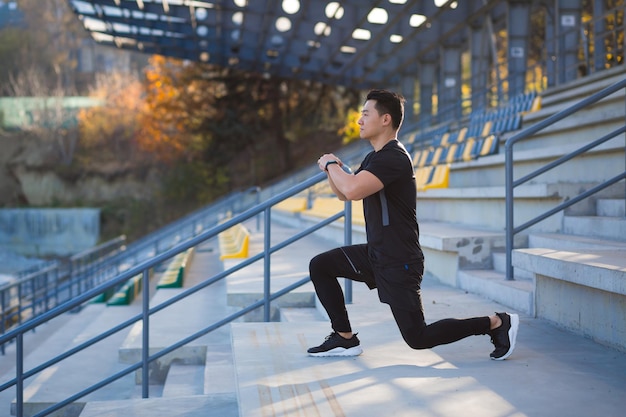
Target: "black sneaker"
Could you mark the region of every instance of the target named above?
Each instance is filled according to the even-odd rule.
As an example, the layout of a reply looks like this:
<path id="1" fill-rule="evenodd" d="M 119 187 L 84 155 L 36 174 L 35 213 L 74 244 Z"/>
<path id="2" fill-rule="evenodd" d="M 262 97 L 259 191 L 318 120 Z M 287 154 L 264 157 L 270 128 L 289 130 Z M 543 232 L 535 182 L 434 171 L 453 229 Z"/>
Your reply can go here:
<path id="1" fill-rule="evenodd" d="M 337 333 L 333 332 L 327 336 L 324 342 L 318 346 L 310 348 L 307 351 L 310 356 L 322 357 L 335 356 L 359 356 L 362 352 L 359 339 L 355 333 L 350 339 L 346 339 Z"/>
<path id="2" fill-rule="evenodd" d="M 519 318 L 517 314 L 499 313 L 495 313 L 502 319 L 502 325 L 490 332 L 491 340 L 495 346 L 495 350 L 490 355 L 491 359 L 496 360 L 503 360 L 508 358 L 512 353 L 515 347 L 519 324 Z"/>

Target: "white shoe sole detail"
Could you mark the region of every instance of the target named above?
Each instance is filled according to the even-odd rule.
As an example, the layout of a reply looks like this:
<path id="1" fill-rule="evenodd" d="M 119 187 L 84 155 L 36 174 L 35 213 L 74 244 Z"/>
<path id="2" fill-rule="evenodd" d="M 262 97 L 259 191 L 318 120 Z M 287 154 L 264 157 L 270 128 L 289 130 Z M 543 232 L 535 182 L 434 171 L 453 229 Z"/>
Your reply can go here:
<path id="1" fill-rule="evenodd" d="M 338 347 L 325 352 L 309 353 L 308 352 L 309 356 L 318 357 L 343 357 L 358 356 L 363 352 L 361 346 L 356 346 L 351 348 L 345 349 L 347 348 Z"/>
<path id="2" fill-rule="evenodd" d="M 509 314 L 510 318 L 510 324 L 511 326 L 508 332 L 509 339 L 510 343 L 510 346 L 506 354 L 501 357 L 497 358 L 491 358 L 494 360 L 504 360 L 508 358 L 512 354 L 515 347 L 516 341 L 519 325 L 519 316 L 516 314 Z"/>

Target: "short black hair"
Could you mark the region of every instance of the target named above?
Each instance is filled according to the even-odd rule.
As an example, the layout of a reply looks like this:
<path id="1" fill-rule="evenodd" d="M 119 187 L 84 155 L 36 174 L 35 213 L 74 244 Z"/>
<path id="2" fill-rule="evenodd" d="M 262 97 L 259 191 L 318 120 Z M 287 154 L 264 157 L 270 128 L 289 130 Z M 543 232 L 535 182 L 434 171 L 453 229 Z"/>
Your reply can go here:
<path id="1" fill-rule="evenodd" d="M 366 100 L 375 100 L 376 102 L 375 107 L 380 115 L 386 114 L 390 114 L 392 118 L 392 125 L 396 131 L 399 129 L 403 121 L 404 115 L 404 110 L 405 98 L 400 94 L 390 91 L 382 89 L 374 89 L 369 91 Z"/>

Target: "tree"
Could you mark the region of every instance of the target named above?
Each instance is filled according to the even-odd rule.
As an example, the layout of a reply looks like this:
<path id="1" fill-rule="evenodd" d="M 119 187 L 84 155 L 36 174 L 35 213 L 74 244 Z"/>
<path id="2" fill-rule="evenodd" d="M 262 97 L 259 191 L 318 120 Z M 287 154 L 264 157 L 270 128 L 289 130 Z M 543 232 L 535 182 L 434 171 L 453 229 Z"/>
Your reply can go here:
<path id="1" fill-rule="evenodd" d="M 17 0 L 18 7 L 23 13 L 26 26 L 23 32 L 27 41 L 20 46 L 20 58 L 16 69 L 18 73 L 25 65 L 31 65 L 37 68 L 45 77 L 49 89 L 62 89 L 67 93 L 72 93 L 76 90 L 75 79 L 75 70 L 77 65 L 76 52 L 81 43 L 88 37 L 81 24 L 70 9 L 67 0 Z"/>
<path id="2" fill-rule="evenodd" d="M 24 45 L 31 44 L 30 33 L 22 28 L 8 27 L 0 30 L 0 62 L 3 62 L 0 66 L 0 96 L 4 96 L 9 94 L 9 79 L 17 74 L 19 68 L 23 66 L 26 61 L 23 56 L 23 51 Z"/>
<path id="3" fill-rule="evenodd" d="M 29 117 L 25 119 L 21 129 L 30 133 L 36 138 L 46 144 L 52 144 L 62 164 L 67 165 L 71 164 L 76 147 L 78 137 L 75 122 L 74 115 L 67 107 L 65 92 L 60 88 L 50 88 L 47 84 L 45 77 L 37 67 L 29 65 L 25 67 L 15 76 L 11 75 L 8 90 L 16 102 L 16 106 L 20 106 Z"/>
<path id="4" fill-rule="evenodd" d="M 338 133 L 342 135 L 344 145 L 359 139 L 360 135 L 358 120 L 361 115 L 359 111 L 355 110 L 350 110 L 346 118 L 346 124 L 340 129 Z"/>
<path id="5" fill-rule="evenodd" d="M 137 148 L 136 136 L 139 129 L 137 121 L 141 118 L 145 107 L 142 81 L 134 74 L 117 72 L 109 74 L 101 74 L 97 76 L 95 85 L 90 93 L 91 97 L 101 101 L 103 105 L 82 109 L 78 114 L 78 118 L 82 148 L 88 152 L 83 152 L 83 155 L 98 156 L 101 161 L 119 159 L 119 155 L 124 155 L 127 162 L 135 159 Z"/>
<path id="6" fill-rule="evenodd" d="M 292 169 L 303 162 L 293 157 L 302 154 L 299 147 L 314 147 L 315 154 L 330 147 L 322 144 L 330 142 L 340 146 L 338 130 L 344 123 L 349 108 L 354 106 L 358 97 L 356 92 L 305 81 L 282 79 L 203 64 L 186 62 L 154 56 L 146 73 L 146 111 L 142 119 L 138 140 L 143 148 L 156 153 L 163 161 L 175 164 L 177 160 L 188 164 L 199 163 L 214 170 L 212 175 L 199 175 L 200 178 L 221 178 L 219 186 L 225 186 L 222 179 L 227 178 L 229 189 L 262 183 Z M 318 141 L 311 144 L 302 139 L 317 134 Z"/>

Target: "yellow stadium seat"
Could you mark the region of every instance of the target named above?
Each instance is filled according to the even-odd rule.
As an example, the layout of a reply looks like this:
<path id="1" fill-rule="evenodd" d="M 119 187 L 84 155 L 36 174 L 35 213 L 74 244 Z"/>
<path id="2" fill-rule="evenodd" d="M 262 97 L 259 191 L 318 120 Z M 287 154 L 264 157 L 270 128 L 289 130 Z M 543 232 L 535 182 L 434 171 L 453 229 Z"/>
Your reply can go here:
<path id="1" fill-rule="evenodd" d="M 434 166 L 426 166 L 424 167 L 418 168 L 415 172 L 416 186 L 417 190 L 424 190 L 426 185 L 430 180 L 434 172 L 435 168 Z"/>
<path id="2" fill-rule="evenodd" d="M 455 161 L 457 156 L 457 152 L 460 144 L 454 143 L 450 145 L 449 145 L 445 160 L 446 163 L 451 163 Z"/>
<path id="3" fill-rule="evenodd" d="M 462 127 L 464 128 L 461 128 L 458 134 L 456 142 L 459 143 L 465 141 L 468 128 L 466 127 Z"/>
<path id="4" fill-rule="evenodd" d="M 426 184 L 425 189 L 442 188 L 447 188 L 449 185 L 449 176 L 450 168 L 448 164 L 442 164 L 437 166 L 436 166 L 430 181 Z"/>
<path id="5" fill-rule="evenodd" d="M 307 197 L 294 196 L 296 197 L 291 197 L 284 200 L 278 203 L 273 207 L 276 209 L 282 211 L 290 212 L 294 213 L 299 212 L 306 210 L 307 206 Z"/>
<path id="6" fill-rule="evenodd" d="M 474 149 L 476 144 L 475 140 L 470 138 L 465 142 L 461 158 L 464 161 L 469 161 L 473 159 L 474 159 Z"/>

